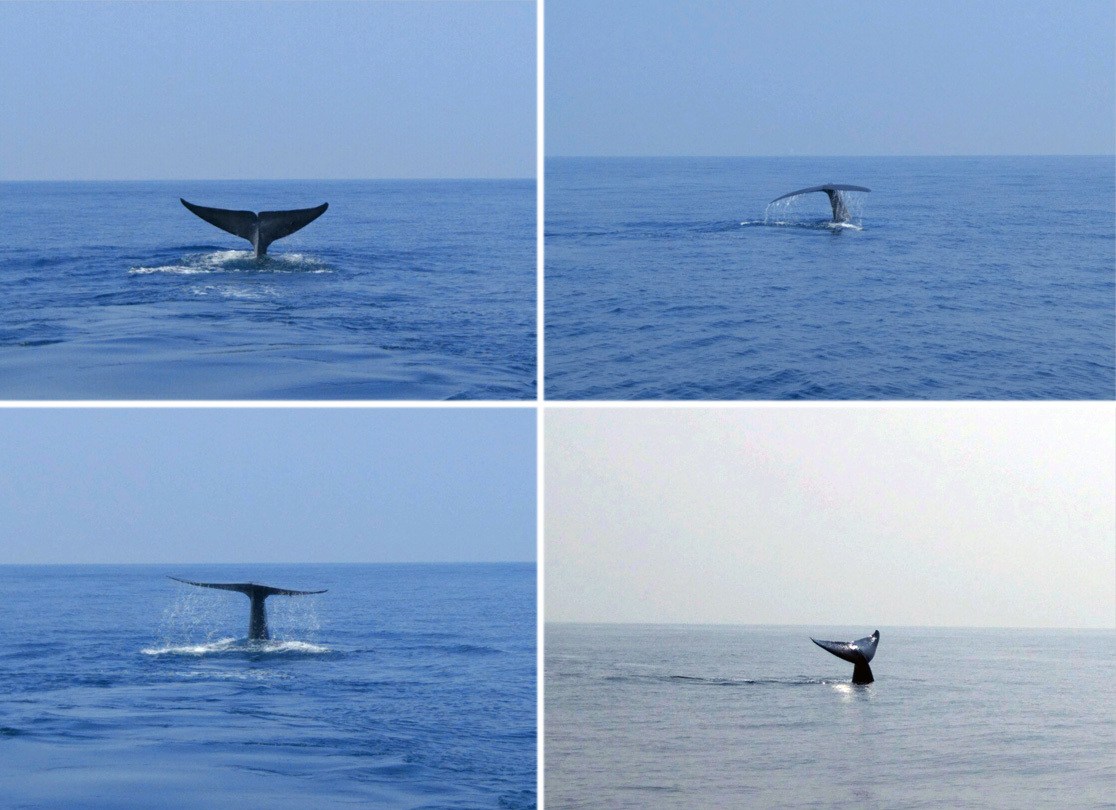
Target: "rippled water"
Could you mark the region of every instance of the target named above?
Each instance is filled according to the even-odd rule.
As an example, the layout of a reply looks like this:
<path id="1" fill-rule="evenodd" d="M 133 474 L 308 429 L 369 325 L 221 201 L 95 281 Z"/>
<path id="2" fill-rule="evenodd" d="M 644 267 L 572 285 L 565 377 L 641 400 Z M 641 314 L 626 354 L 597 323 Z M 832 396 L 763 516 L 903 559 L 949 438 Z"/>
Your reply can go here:
<path id="1" fill-rule="evenodd" d="M 0 304 L 0 398 L 433 399 L 466 398 L 515 399 L 535 396 L 535 194 L 533 181 L 187 182 L 133 183 L 0 183 L 0 276 L 6 292 Z M 179 197 L 208 206 L 258 210 L 297 208 L 330 202 L 329 211 L 304 229 L 271 245 L 268 257 L 256 261 L 249 243 L 199 220 L 179 203 Z"/>
<path id="2" fill-rule="evenodd" d="M 555 399 L 1066 399 L 1111 399 L 1116 393 L 1116 170 L 1113 157 L 1013 158 L 772 158 L 552 159 L 547 162 L 546 253 L 546 397 Z M 832 227 L 829 201 L 819 192 L 767 207 L 780 194 L 828 181 L 870 187 L 870 194 L 853 193 L 853 227 Z"/>
<path id="3" fill-rule="evenodd" d="M 552 810 L 599 807 L 648 810 L 698 807 L 863 808 L 1113 808 L 1116 776 L 1116 632 L 1103 631 L 974 630 L 882 628 L 870 686 L 851 685 L 852 666 L 811 644 L 810 636 L 842 640 L 862 637 L 875 628 L 548 625 L 546 629 L 546 807 Z"/>
<path id="4" fill-rule="evenodd" d="M 50 808 L 368 807 L 534 808 L 536 751 L 535 570 L 533 565 L 279 565 L 273 566 L 110 566 L 0 567 L 4 609 L 0 616 L 0 806 Z M 194 588 L 167 580 L 165 573 L 213 581 L 257 580 L 283 587 L 330 589 L 320 596 L 268 598 L 271 641 L 246 640 L 249 600 L 239 593 Z"/>

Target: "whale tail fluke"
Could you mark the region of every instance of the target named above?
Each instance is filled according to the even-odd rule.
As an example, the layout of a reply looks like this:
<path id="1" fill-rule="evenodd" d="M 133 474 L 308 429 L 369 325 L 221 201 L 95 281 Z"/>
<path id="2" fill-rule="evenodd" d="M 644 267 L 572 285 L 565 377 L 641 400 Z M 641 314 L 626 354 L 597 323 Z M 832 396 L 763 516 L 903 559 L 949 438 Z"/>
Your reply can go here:
<path id="1" fill-rule="evenodd" d="M 871 192 L 869 188 L 846 184 L 826 184 L 824 185 L 802 189 L 785 194 L 771 201 L 772 203 L 795 196 L 816 192 L 823 192 L 827 194 L 831 205 L 834 222 L 848 222 L 851 218 L 841 192 L 846 191 Z"/>
<path id="2" fill-rule="evenodd" d="M 259 222 L 260 240 L 263 245 L 264 253 L 269 244 L 281 238 L 291 235 L 312 222 L 324 213 L 328 207 L 328 202 L 314 208 L 283 211 L 265 211 L 258 214 Z"/>
<path id="3" fill-rule="evenodd" d="M 273 595 L 308 595 L 324 593 L 328 590 L 305 591 L 275 588 L 270 586 L 253 583 L 211 583 L 191 581 L 171 576 L 167 577 L 173 580 L 200 587 L 235 591 L 250 595 L 257 592 L 265 597 Z"/>
<path id="4" fill-rule="evenodd" d="M 818 640 L 811 638 L 814 643 L 837 657 L 854 664 L 854 669 L 852 682 L 856 684 L 870 684 L 875 680 L 868 663 L 874 658 L 879 639 L 879 633 L 877 629 L 872 635 L 852 642 L 845 642 Z"/>
<path id="5" fill-rule="evenodd" d="M 186 584 L 201 587 L 233 591 L 247 595 L 251 601 L 249 639 L 265 640 L 270 638 L 266 617 L 265 599 L 273 595 L 299 596 L 325 593 L 326 590 L 305 591 L 285 589 L 254 583 L 212 583 L 191 581 L 167 575 L 171 579 Z"/>
<path id="6" fill-rule="evenodd" d="M 314 221 L 328 209 L 328 202 L 314 208 L 283 211 L 265 211 L 258 214 L 250 211 L 223 209 L 199 206 L 180 198 L 180 202 L 189 210 L 203 220 L 225 231 L 252 243 L 257 257 L 266 255 L 267 248 L 272 242 L 292 234 Z"/>
<path id="7" fill-rule="evenodd" d="M 241 238 L 253 241 L 257 217 L 255 213 L 250 211 L 230 210 L 200 206 L 192 204 L 180 197 L 181 203 L 189 210 L 201 219 L 225 231 Z"/>

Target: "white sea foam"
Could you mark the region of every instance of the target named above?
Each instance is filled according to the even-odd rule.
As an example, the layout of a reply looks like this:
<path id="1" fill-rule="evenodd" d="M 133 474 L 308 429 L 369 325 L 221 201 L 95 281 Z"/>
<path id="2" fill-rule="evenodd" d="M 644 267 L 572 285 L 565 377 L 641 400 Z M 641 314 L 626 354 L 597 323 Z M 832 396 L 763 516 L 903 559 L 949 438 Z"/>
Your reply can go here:
<path id="1" fill-rule="evenodd" d="M 225 250 L 213 252 L 184 255 L 179 263 L 148 267 L 144 266 L 133 267 L 128 270 L 130 275 L 146 275 L 160 273 L 175 275 L 192 275 L 196 274 L 241 272 L 250 273 L 329 273 L 333 270 L 321 260 L 301 253 L 278 254 L 258 259 L 249 250 Z"/>
<path id="2" fill-rule="evenodd" d="M 232 653 L 283 654 L 322 654 L 332 652 L 329 648 L 303 641 L 287 640 L 253 640 L 230 638 L 224 638 L 214 641 L 192 644 L 154 646 L 140 650 L 143 654 L 153 656 L 169 655 L 198 656 Z"/>
<path id="3" fill-rule="evenodd" d="M 128 271 L 130 275 L 144 275 L 158 273 L 163 273 L 185 275 L 197 274 L 211 272 L 203 268 L 177 265 L 165 265 L 154 267 L 133 267 Z"/>
<path id="4" fill-rule="evenodd" d="M 859 231 L 863 230 L 862 226 L 851 222 L 813 221 L 771 220 L 761 221 L 744 221 L 739 224 L 743 226 L 755 226 L 778 227 L 801 228 L 821 230 L 852 230 Z"/>

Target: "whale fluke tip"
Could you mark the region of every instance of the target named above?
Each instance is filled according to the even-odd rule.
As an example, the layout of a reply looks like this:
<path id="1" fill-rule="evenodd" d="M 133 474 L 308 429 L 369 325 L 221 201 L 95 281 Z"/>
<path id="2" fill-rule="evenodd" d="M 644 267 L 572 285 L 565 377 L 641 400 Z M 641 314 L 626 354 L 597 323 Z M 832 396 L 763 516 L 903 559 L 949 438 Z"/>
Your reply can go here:
<path id="1" fill-rule="evenodd" d="M 848 642 L 819 640 L 811 637 L 811 641 L 821 648 L 842 659 L 854 664 L 852 683 L 856 684 L 868 684 L 874 682 L 874 677 L 870 668 L 869 663 L 875 655 L 880 635 L 877 628 L 871 636 Z"/>

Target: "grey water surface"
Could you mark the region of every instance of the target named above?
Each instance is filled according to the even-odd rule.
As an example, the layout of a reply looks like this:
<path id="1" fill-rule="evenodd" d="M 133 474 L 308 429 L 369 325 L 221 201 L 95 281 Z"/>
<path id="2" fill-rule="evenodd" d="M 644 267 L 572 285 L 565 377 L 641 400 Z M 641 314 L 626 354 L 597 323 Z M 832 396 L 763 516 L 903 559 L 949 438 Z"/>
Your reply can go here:
<path id="1" fill-rule="evenodd" d="M 878 628 L 548 624 L 546 628 L 545 713 L 545 791 L 548 810 L 595 808 L 661 810 L 704 807 L 805 808 L 855 807 L 900 810 L 919 808 L 1113 808 L 1116 799 L 1116 631 L 924 629 L 882 627 L 878 650 L 871 664 L 877 681 L 867 686 L 851 685 L 852 666 L 815 646 L 809 636 L 840 640 L 858 638 Z"/>

